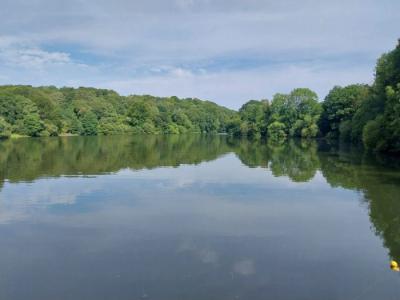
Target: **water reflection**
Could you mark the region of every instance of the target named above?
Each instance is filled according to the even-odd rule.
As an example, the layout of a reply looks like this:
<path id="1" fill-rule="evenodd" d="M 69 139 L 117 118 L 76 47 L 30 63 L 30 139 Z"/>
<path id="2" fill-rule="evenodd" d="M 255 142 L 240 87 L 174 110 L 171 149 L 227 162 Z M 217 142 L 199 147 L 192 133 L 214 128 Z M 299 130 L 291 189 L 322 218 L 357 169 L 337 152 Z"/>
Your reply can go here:
<path id="1" fill-rule="evenodd" d="M 261 167 L 270 168 L 274 176 L 286 176 L 295 182 L 305 182 L 310 180 L 314 177 L 319 166 L 319 162 L 317 152 L 318 146 L 316 141 L 308 140 L 291 140 L 286 143 L 279 144 L 268 142 L 244 140 L 236 140 L 234 144 L 234 150 L 242 162 L 249 167 Z"/>
<path id="2" fill-rule="evenodd" d="M 171 136 L 133 136 L 87 137 L 51 138 L 11 140 L 0 142 L 0 183 L 6 179 L 12 182 L 35 180 L 40 177 L 54 177 L 62 175 L 94 175 L 115 172 L 127 168 L 134 170 L 145 169 L 168 166 L 176 167 L 182 164 L 197 164 L 201 162 L 214 160 L 224 154 L 234 152 L 246 166 L 270 168 L 274 176 L 288 176 L 293 182 L 303 182 L 311 180 L 319 168 L 318 145 L 316 141 L 305 141 L 293 140 L 283 144 L 275 144 L 263 141 L 255 141 L 234 139 L 223 136 L 203 136 L 199 135 L 179 136 L 173 135 Z"/>
<path id="3" fill-rule="evenodd" d="M 347 189 L 356 190 L 362 193 L 362 199 L 368 206 L 370 219 L 373 225 L 375 232 L 383 239 L 385 246 L 389 249 L 391 257 L 400 261 L 400 171 L 398 158 L 381 156 L 376 157 L 368 153 L 360 152 L 358 149 L 342 147 L 346 149 L 326 149 L 320 152 L 319 159 L 321 163 L 321 170 L 328 183 L 334 187 L 342 187 Z"/>
<path id="4" fill-rule="evenodd" d="M 197 164 L 203 161 L 213 160 L 222 154 L 228 152 L 229 148 L 222 138 L 198 135 L 182 136 L 174 135 L 170 136 L 128 136 L 94 137 L 47 138 L 35 139 L 27 139 L 11 140 L 0 142 L 0 181 L 7 179 L 11 181 L 28 181 L 44 176 L 51 176 L 84 174 L 88 175 L 115 172 L 124 168 L 137 169 L 149 169 L 164 166 L 178 166 L 182 164 Z"/>
<path id="5" fill-rule="evenodd" d="M 353 299 L 396 299 L 397 293 L 390 288 L 399 281 L 387 267 L 388 258 L 380 238 L 392 257 L 400 261 L 400 174 L 396 159 L 374 156 L 349 146 L 294 140 L 278 145 L 263 141 L 238 140 L 223 136 L 193 136 L 133 136 L 24 139 L 0 142 L 0 271 L 0 299 L 7 299 L 206 299 L 263 299 L 267 296 L 276 299 Z M 374 288 L 365 293 L 365 287 L 373 284 Z"/>

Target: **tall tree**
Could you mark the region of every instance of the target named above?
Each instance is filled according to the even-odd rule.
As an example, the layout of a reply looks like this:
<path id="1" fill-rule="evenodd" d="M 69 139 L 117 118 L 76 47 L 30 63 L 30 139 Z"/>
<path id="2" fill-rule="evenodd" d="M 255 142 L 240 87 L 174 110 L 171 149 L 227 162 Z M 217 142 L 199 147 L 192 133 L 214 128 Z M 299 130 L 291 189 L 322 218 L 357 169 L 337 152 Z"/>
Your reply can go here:
<path id="1" fill-rule="evenodd" d="M 341 134 L 340 130 L 342 122 L 349 121 L 351 121 L 355 113 L 360 107 L 362 102 L 368 97 L 369 91 L 369 87 L 366 85 L 350 85 L 345 87 L 335 86 L 327 95 L 322 105 L 323 111 L 320 121 L 321 130 L 323 135 L 327 135 L 330 137 L 339 137 Z M 343 135 L 345 130 L 350 124 L 347 122 L 346 126 L 342 126 Z"/>

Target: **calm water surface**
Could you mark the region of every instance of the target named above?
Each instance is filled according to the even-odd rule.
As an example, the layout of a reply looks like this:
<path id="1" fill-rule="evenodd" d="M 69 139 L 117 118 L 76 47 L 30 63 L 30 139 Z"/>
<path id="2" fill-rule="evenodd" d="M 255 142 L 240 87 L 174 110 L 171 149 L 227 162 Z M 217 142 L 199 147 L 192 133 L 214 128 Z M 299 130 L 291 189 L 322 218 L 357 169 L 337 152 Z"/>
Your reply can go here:
<path id="1" fill-rule="evenodd" d="M 0 142 L 0 300 L 152 299 L 215 300 L 238 299 L 400 299 L 400 274 L 390 270 L 388 264 L 391 259 L 400 260 L 400 161 L 386 157 L 375 157 L 354 149 L 313 142 L 290 141 L 279 146 L 263 141 L 234 140 L 223 136 L 206 137 L 196 136 L 120 136 L 116 137 L 81 137 L 13 140 Z"/>

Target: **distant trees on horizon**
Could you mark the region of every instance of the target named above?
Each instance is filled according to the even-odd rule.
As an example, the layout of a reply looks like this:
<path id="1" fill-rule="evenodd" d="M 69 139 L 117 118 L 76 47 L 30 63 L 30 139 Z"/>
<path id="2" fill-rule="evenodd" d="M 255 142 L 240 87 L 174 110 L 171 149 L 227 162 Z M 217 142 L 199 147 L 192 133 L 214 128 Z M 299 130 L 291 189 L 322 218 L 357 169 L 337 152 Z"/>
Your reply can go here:
<path id="1" fill-rule="evenodd" d="M 18 86 L 0 86 L 0 138 L 7 138 L 13 135 L 37 136 L 78 135 L 107 135 L 129 133 L 162 134 L 203 133 L 226 133 L 236 136 L 265 137 L 278 142 L 290 137 L 310 138 L 321 137 L 362 143 L 369 149 L 385 152 L 400 152 L 400 41 L 394 50 L 381 56 L 377 63 L 374 82 L 371 86 L 367 85 L 355 84 L 343 87 L 335 86 L 320 103 L 316 93 L 306 88 L 298 88 L 287 94 L 275 94 L 272 100 L 252 100 L 244 104 L 237 112 L 208 101 L 202 101 L 198 99 L 180 99 L 176 97 L 163 98 L 144 95 L 121 96 L 111 90 L 88 88 L 69 88 Z"/>

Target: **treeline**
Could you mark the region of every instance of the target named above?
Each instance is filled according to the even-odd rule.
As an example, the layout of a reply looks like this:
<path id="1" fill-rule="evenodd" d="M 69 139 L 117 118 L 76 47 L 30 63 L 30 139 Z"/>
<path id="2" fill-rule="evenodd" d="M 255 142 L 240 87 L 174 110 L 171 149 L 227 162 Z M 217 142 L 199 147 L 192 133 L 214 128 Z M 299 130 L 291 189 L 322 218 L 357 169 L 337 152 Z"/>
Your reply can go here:
<path id="1" fill-rule="evenodd" d="M 106 135 L 124 133 L 176 134 L 185 133 L 228 133 L 235 136 L 266 137 L 278 141 L 282 141 L 289 137 L 313 138 L 324 137 L 360 143 L 373 150 L 385 152 L 400 152 L 400 40 L 398 46 L 392 51 L 383 55 L 377 62 L 374 84 L 370 85 L 352 85 L 344 87 L 335 86 L 321 103 L 316 93 L 306 88 L 294 89 L 290 94 L 276 94 L 271 101 L 265 100 L 252 100 L 243 105 L 238 112 L 233 111 L 211 102 L 194 99 L 163 98 L 148 96 L 120 96 L 114 91 L 90 88 L 67 88 L 19 86 L 0 86 L 0 137 L 8 137 L 14 134 L 33 136 L 54 136 L 64 134 L 91 135 Z"/>
<path id="2" fill-rule="evenodd" d="M 175 134 L 190 132 L 207 133 L 225 132 L 227 123 L 233 116 L 235 112 L 211 102 L 194 99 L 187 99 L 181 100 L 176 97 L 162 98 L 147 96 L 120 96 L 116 92 L 109 90 L 89 88 L 67 88 L 19 86 L 0 86 L 0 137 L 8 137 L 14 134 L 37 137 L 38 136 L 53 136 L 69 134 L 82 135 L 107 135 L 125 133 L 143 133 L 156 134 L 160 133 Z"/>
<path id="3" fill-rule="evenodd" d="M 228 127 L 233 134 L 244 136 L 267 136 L 273 139 L 282 140 L 288 136 L 310 138 L 319 136 L 346 141 L 361 142 L 369 149 L 385 152 L 400 152 L 400 39 L 397 47 L 392 51 L 381 56 L 377 63 L 374 82 L 371 86 L 358 84 L 341 87 L 337 86 L 332 89 L 326 97 L 323 102 L 319 102 L 316 94 L 308 89 L 295 89 L 289 94 L 276 94 L 270 102 L 266 100 L 258 101 L 252 100 L 242 106 L 238 114 Z"/>
<path id="4" fill-rule="evenodd" d="M 259 101 L 253 100 L 249 101 L 240 108 L 239 112 L 228 125 L 228 132 L 234 135 L 247 136 L 253 137 L 266 136 L 274 140 L 283 140 L 287 137 L 293 137 L 312 138 L 317 136 L 319 132 L 317 123 L 320 117 L 322 110 L 321 104 L 318 101 L 317 93 L 305 88 L 294 89 L 290 94 L 276 94 L 271 102 L 264 100 Z"/>

